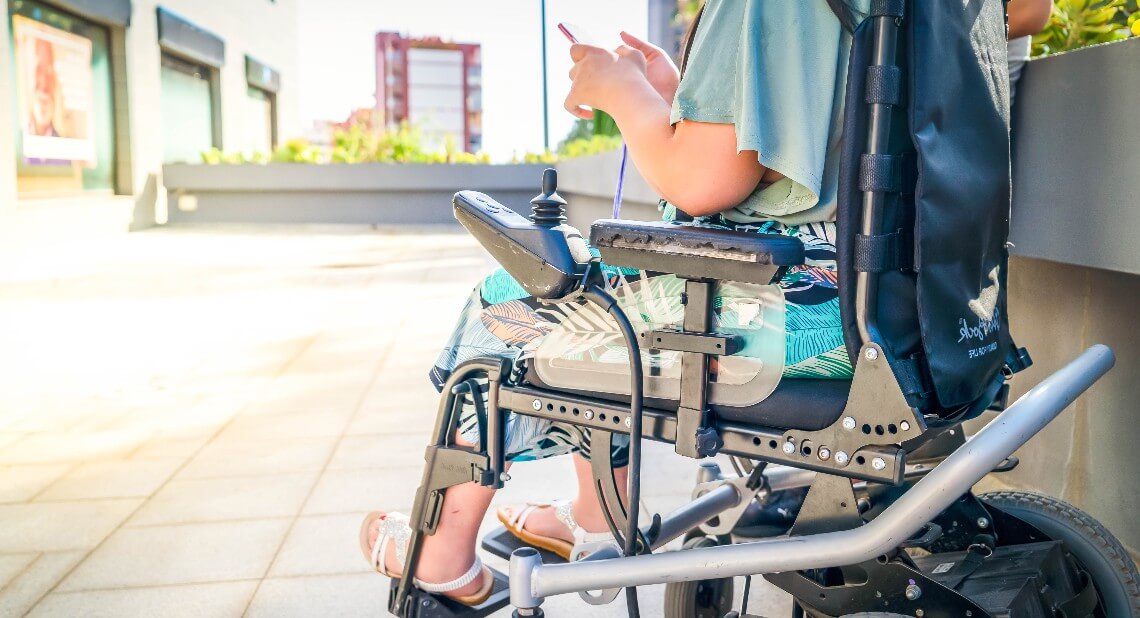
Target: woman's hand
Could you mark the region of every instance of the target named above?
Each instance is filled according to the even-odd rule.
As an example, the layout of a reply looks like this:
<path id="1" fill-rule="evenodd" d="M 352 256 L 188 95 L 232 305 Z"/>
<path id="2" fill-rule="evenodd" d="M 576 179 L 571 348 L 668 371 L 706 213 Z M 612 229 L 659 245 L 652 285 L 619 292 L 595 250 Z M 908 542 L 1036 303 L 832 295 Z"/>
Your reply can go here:
<path id="1" fill-rule="evenodd" d="M 669 54 L 659 47 L 642 40 L 622 30 L 620 35 L 625 44 L 639 51 L 644 55 L 646 62 L 646 76 L 649 82 L 667 103 L 672 105 L 679 84 L 680 76 L 679 71 Z"/>
<path id="2" fill-rule="evenodd" d="M 584 119 L 592 118 L 593 112 L 584 106 L 611 112 L 625 94 L 637 90 L 639 86 L 647 85 L 646 68 L 647 64 L 644 54 L 636 49 L 622 45 L 612 52 L 599 47 L 582 44 L 573 44 L 569 51 L 574 64 L 569 73 L 572 85 L 564 105 L 571 114 Z"/>

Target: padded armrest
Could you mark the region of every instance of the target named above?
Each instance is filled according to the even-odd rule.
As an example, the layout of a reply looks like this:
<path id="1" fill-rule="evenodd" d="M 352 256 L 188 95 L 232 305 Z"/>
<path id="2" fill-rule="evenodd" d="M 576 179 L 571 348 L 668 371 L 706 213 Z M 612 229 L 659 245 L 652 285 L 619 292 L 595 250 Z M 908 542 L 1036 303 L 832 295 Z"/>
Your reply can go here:
<path id="1" fill-rule="evenodd" d="M 591 229 L 591 244 L 599 249 L 603 260 L 607 264 L 675 274 L 685 277 L 768 284 L 780 267 L 804 264 L 804 248 L 801 240 L 790 236 L 739 231 L 668 222 L 643 222 L 623 220 L 603 219 L 595 222 Z"/>

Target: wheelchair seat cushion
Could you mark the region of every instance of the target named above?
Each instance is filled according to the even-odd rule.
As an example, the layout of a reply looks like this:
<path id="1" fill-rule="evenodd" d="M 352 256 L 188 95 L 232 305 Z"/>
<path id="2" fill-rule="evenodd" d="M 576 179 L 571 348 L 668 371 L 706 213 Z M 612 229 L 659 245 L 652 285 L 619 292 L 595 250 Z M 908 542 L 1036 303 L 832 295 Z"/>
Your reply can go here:
<path id="1" fill-rule="evenodd" d="M 793 379 L 782 381 L 770 395 L 760 402 L 745 407 L 735 407 L 712 404 L 711 409 L 719 420 L 755 427 L 785 430 L 815 431 L 825 428 L 838 420 L 846 405 L 851 385 L 850 380 L 812 379 Z M 523 379 L 529 385 L 554 393 L 561 393 L 591 397 L 613 402 L 629 403 L 629 395 L 559 388 L 554 388 L 542 382 L 540 377 L 533 371 L 528 371 Z M 646 397 L 643 404 L 646 409 L 675 413 L 679 405 L 677 400 L 662 399 Z"/>

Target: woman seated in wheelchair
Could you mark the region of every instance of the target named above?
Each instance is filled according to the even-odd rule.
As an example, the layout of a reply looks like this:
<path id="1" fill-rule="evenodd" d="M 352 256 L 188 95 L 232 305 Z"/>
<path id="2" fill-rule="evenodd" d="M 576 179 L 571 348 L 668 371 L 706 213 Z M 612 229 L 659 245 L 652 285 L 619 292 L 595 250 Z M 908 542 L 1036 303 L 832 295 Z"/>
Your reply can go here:
<path id="1" fill-rule="evenodd" d="M 662 198 L 665 219 L 695 218 L 699 224 L 799 237 L 806 247 L 806 264 L 778 273 L 763 296 L 783 304 L 784 344 L 778 363 L 783 379 L 816 378 L 850 379 L 853 371 L 844 346 L 837 295 L 834 235 L 843 100 L 853 15 L 866 10 L 866 1 L 818 0 L 791 2 L 755 0 L 709 0 L 687 37 L 683 78 L 666 52 L 627 33 L 615 51 L 577 43 L 570 48 L 572 86 L 564 104 L 572 115 L 590 119 L 593 109 L 603 110 L 615 118 L 638 170 Z M 507 529 L 526 542 L 568 557 L 575 542 L 611 538 L 591 482 L 588 432 L 575 427 L 528 417 L 511 417 L 505 441 L 509 461 L 525 461 L 572 453 L 579 484 L 577 495 L 570 500 L 503 507 L 496 513 Z M 500 269 L 478 285 L 463 310 L 455 330 L 429 375 L 438 389 L 457 365 L 472 358 L 496 355 L 520 361 L 557 327 L 565 315 L 527 296 L 520 285 Z M 471 482 L 447 490 L 437 533 L 426 538 L 415 581 L 418 587 L 474 606 L 489 596 L 493 579 L 475 554 L 478 528 L 491 502 L 493 490 Z M 405 516 L 395 513 L 371 513 L 361 528 L 361 550 L 379 572 L 400 578 L 410 531 Z M 665 275 L 606 267 L 615 288 L 647 283 Z M 473 406 L 465 412 L 459 431 L 461 444 L 478 442 L 479 423 Z M 615 438 L 613 460 L 622 466 L 628 443 Z M 625 467 L 616 472 L 623 489 Z"/>

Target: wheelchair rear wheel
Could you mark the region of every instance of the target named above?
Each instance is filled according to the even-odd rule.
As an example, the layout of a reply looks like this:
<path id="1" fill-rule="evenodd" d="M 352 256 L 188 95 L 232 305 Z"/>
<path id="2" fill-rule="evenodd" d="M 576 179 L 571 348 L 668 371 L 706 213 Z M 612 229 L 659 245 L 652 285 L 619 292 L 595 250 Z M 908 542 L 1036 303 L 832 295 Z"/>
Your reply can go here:
<path id="1" fill-rule="evenodd" d="M 721 618 L 732 609 L 734 597 L 734 583 L 732 578 L 717 579 L 685 582 L 674 582 L 667 584 L 665 589 L 664 614 L 665 618 Z M 690 539 L 683 545 L 684 549 L 711 547 L 718 545 L 717 539 L 705 536 Z"/>
<path id="2" fill-rule="evenodd" d="M 1083 569 L 1087 571 L 1097 591 L 1104 616 L 1126 618 L 1140 618 L 1140 576 L 1134 563 L 1116 538 L 1101 524 L 1086 513 L 1063 501 L 1047 496 L 1026 492 L 1004 491 L 979 495 L 982 502 L 1023 520 L 1053 538 L 1061 541 Z"/>

